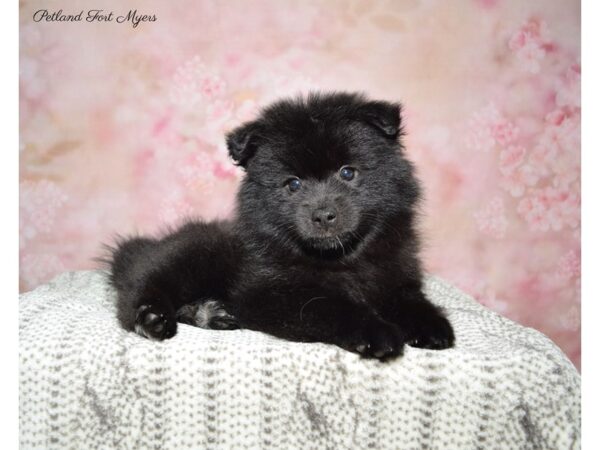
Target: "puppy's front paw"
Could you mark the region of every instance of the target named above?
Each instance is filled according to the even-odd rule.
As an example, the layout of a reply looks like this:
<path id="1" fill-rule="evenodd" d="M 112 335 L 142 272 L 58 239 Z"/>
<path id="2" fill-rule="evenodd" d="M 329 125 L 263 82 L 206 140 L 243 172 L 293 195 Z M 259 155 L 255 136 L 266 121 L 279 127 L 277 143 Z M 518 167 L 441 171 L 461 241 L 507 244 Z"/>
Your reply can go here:
<path id="1" fill-rule="evenodd" d="M 420 319 L 411 330 L 407 339 L 407 344 L 413 347 L 428 349 L 439 350 L 450 348 L 454 345 L 455 338 L 452 326 L 444 316 L 440 315 L 432 315 Z"/>
<path id="2" fill-rule="evenodd" d="M 142 336 L 154 340 L 162 340 L 170 338 L 176 334 L 177 324 L 175 318 L 170 314 L 155 305 L 144 304 L 138 307 L 136 314 L 135 327 L 135 331 Z"/>
<path id="3" fill-rule="evenodd" d="M 380 320 L 372 320 L 362 331 L 357 342 L 354 345 L 353 351 L 360 354 L 363 358 L 375 358 L 384 361 L 394 358 L 402 354 L 403 347 L 404 343 L 398 328 L 394 325 Z"/>

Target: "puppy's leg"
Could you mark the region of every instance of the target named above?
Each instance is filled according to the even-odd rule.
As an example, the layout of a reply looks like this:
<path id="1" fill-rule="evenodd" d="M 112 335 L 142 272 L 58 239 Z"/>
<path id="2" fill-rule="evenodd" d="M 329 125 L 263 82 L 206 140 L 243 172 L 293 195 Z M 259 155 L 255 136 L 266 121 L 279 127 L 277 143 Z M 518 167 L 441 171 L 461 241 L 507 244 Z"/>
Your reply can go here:
<path id="1" fill-rule="evenodd" d="M 414 347 L 430 349 L 445 349 L 454 346 L 455 337 L 452 326 L 441 310 L 426 299 L 419 286 L 399 286 L 388 291 L 394 293 L 393 297 L 381 298 L 377 308 L 381 315 L 398 326 L 407 344 Z"/>
<path id="2" fill-rule="evenodd" d="M 337 293 L 321 291 L 308 292 L 304 291 L 302 295 L 290 292 L 290 288 L 280 289 L 271 287 L 268 289 L 242 292 L 233 311 L 241 327 L 261 331 L 286 339 L 296 341 L 329 343 L 359 354 L 364 357 L 385 360 L 401 355 L 404 343 L 397 326 L 378 317 L 374 311 L 365 305 L 355 303 L 342 297 Z"/>
<path id="3" fill-rule="evenodd" d="M 160 240 L 136 238 L 120 243 L 114 253 L 111 263 L 111 280 L 118 293 L 118 317 L 121 324 L 126 330 L 135 331 L 139 334 L 148 338 L 160 340 L 174 336 L 177 328 L 177 312 L 185 305 L 209 298 L 225 298 L 227 278 L 233 274 L 236 257 L 236 248 L 233 240 L 225 227 L 216 223 L 189 223 L 180 229 Z M 217 313 L 211 323 L 222 328 L 227 328 L 227 318 Z M 230 319 L 228 327 L 233 327 Z"/>
<path id="4" fill-rule="evenodd" d="M 148 262 L 152 260 L 159 250 L 159 241 L 142 237 L 135 237 L 118 243 L 110 263 L 110 279 L 118 294 L 117 302 L 118 318 L 122 326 L 126 329 L 152 339 L 161 339 L 173 336 L 177 327 L 171 323 L 172 310 L 167 303 L 156 298 L 150 293 L 153 289 Z M 144 291 L 148 292 L 148 298 L 144 299 Z"/>
<path id="5" fill-rule="evenodd" d="M 207 299 L 201 302 L 186 304 L 177 310 L 177 322 L 207 329 L 226 330 L 238 329 L 239 325 L 236 318 L 227 312 L 222 301 L 211 299 Z"/>

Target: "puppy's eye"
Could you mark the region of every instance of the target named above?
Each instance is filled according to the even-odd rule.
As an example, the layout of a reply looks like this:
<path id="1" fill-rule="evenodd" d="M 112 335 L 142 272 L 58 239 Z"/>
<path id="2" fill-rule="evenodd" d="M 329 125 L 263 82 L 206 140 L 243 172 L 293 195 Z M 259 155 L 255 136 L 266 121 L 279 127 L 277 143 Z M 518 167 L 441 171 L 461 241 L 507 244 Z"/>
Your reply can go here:
<path id="1" fill-rule="evenodd" d="M 356 169 L 355 169 L 351 167 L 342 167 L 339 172 L 339 174 L 342 180 L 346 181 L 350 181 L 354 179 L 356 174 Z"/>
<path id="2" fill-rule="evenodd" d="M 288 180 L 286 184 L 288 188 L 291 192 L 295 192 L 299 190 L 302 186 L 302 182 L 297 178 L 293 178 L 289 180 Z"/>

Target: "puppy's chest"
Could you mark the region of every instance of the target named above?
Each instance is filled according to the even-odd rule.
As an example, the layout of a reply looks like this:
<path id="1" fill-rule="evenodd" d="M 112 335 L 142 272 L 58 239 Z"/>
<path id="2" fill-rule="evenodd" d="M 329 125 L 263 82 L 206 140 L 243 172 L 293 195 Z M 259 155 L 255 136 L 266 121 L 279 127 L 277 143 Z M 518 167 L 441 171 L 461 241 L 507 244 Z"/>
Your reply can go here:
<path id="1" fill-rule="evenodd" d="M 329 292 L 338 292 L 359 302 L 366 301 L 376 295 L 383 284 L 384 270 L 373 265 L 364 265 L 357 267 L 340 267 L 336 266 L 330 267 L 326 266 L 316 267 L 297 267 L 293 276 L 295 280 L 306 286 L 310 286 L 317 290 L 322 289 Z"/>
<path id="2" fill-rule="evenodd" d="M 341 273 L 338 282 L 343 290 L 347 290 L 354 298 L 368 302 L 370 298 L 371 298 L 378 293 L 382 286 L 383 271 L 379 268 L 371 266 L 373 267 L 363 268 L 360 270 L 349 271 Z"/>
<path id="3" fill-rule="evenodd" d="M 363 263 L 354 265 L 330 263 L 316 263 L 281 261 L 263 261 L 263 264 L 257 264 L 251 265 L 252 269 L 245 273 L 249 277 L 244 280 L 252 286 L 268 286 L 283 292 L 301 292 L 305 295 L 319 296 L 324 295 L 339 295 L 360 303 L 368 302 L 372 299 L 381 296 L 389 278 L 386 267 L 371 263 Z"/>

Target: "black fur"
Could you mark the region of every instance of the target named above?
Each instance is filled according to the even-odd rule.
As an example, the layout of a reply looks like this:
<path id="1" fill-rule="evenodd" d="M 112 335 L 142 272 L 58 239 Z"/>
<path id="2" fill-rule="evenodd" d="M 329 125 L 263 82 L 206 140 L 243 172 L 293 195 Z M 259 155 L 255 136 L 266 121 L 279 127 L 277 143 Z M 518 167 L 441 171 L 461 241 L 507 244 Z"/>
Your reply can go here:
<path id="1" fill-rule="evenodd" d="M 418 256 L 418 238 L 415 228 L 415 213 L 420 191 L 410 163 L 402 156 L 400 105 L 381 101 L 370 101 L 358 94 L 334 93 L 281 101 L 263 110 L 259 118 L 236 129 L 226 137 L 231 158 L 247 171 L 238 194 L 237 216 L 230 222 L 191 222 L 160 239 L 134 238 L 120 242 L 111 260 L 111 279 L 118 292 L 118 317 L 123 327 L 154 339 L 171 338 L 176 332 L 177 321 L 194 324 L 194 312 L 210 299 L 210 314 L 218 310 L 207 326 L 218 329 L 239 327 L 261 331 L 290 340 L 327 342 L 368 357 L 384 360 L 401 354 L 404 344 L 433 349 L 444 349 L 454 345 L 453 329 L 440 310 L 423 297 L 422 272 Z"/>

